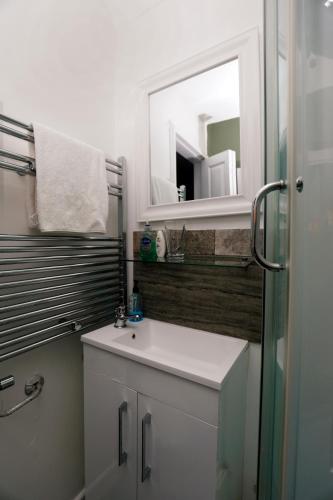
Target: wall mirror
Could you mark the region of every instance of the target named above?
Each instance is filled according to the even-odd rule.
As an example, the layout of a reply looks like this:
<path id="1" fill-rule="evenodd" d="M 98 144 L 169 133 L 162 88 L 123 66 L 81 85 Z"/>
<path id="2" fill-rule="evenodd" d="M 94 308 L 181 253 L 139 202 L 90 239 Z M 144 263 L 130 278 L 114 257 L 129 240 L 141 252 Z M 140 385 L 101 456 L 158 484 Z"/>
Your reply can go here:
<path id="1" fill-rule="evenodd" d="M 137 183 L 140 188 L 138 221 L 171 219 L 226 215 L 249 212 L 254 194 L 261 185 L 260 76 L 258 35 L 256 29 L 251 31 L 200 54 L 143 83 L 142 109 L 139 116 L 142 131 L 137 157 L 141 165 Z"/>
<path id="2" fill-rule="evenodd" d="M 151 205 L 167 203 L 185 202 L 200 199 L 239 194 L 241 190 L 240 184 L 241 176 L 236 174 L 240 165 L 240 122 L 239 97 L 239 64 L 237 58 L 158 91 L 149 95 L 150 165 Z"/>

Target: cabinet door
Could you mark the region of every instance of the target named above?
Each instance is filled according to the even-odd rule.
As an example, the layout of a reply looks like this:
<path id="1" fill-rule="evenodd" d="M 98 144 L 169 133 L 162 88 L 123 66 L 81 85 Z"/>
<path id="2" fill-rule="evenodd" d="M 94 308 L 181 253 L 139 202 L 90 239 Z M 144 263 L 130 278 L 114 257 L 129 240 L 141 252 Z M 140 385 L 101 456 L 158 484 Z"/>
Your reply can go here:
<path id="1" fill-rule="evenodd" d="M 115 382 L 109 377 L 103 374 L 85 370 L 84 395 L 85 457 L 85 464 L 86 500 L 136 500 L 137 452 L 137 393 L 122 385 Z"/>
<path id="2" fill-rule="evenodd" d="M 217 427 L 213 426 L 153 399 L 139 394 L 138 401 L 138 500 L 214 500 L 216 487 Z"/>

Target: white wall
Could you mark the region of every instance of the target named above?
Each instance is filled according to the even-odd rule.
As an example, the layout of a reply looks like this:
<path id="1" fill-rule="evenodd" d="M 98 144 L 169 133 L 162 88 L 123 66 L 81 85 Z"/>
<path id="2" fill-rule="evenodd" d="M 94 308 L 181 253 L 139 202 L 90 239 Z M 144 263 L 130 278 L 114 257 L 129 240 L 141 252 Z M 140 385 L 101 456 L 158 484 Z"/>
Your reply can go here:
<path id="1" fill-rule="evenodd" d="M 54 0 L 1 0 L 0 5 L 0 58 L 1 62 L 0 99 L 4 113 L 28 121 L 37 120 L 105 150 L 111 155 L 114 151 L 113 85 L 114 77 L 114 39 L 111 12 L 103 1 L 77 0 L 64 1 Z M 60 341 L 0 364 L 0 378 L 12 373 L 17 379 L 17 385 L 1 394 L 0 407 L 4 408 L 23 399 L 24 382 L 37 371 L 45 376 L 45 386 L 40 398 L 10 417 L 0 420 L 0 498 L 4 500 L 71 500 L 83 489 L 83 452 L 82 353 L 79 337 Z M 25 199 L 26 179 L 5 171 L 0 173 L 0 232 L 26 232 Z M 21 140 L 11 140 L 11 148 L 22 149 Z"/>

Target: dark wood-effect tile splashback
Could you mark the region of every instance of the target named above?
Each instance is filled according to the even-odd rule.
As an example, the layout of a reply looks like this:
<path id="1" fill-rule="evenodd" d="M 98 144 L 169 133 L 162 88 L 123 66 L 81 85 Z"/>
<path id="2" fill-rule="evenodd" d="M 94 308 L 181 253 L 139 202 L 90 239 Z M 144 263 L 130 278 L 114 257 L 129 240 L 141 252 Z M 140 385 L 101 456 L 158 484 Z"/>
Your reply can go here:
<path id="1" fill-rule="evenodd" d="M 205 267 L 182 265 L 147 263 L 136 263 L 134 265 L 134 277 L 139 283 L 139 288 L 143 298 L 144 310 L 144 315 L 149 318 L 168 322 L 244 339 L 254 342 L 261 342 L 262 313 L 263 273 L 257 265 L 252 264 L 247 268 L 213 267 Z M 204 230 L 200 231 L 188 231 L 186 237 L 186 255 L 249 255 L 250 235 L 249 230 Z M 139 248 L 140 232 L 135 232 L 134 237 L 134 253 L 138 252 Z"/>

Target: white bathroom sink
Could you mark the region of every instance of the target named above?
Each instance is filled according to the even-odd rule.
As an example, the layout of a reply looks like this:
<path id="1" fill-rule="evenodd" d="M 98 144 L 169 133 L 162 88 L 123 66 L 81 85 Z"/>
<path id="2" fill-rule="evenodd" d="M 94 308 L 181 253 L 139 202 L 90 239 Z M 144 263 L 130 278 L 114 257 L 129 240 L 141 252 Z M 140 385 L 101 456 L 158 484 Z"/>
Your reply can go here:
<path id="1" fill-rule="evenodd" d="M 117 354 L 136 361 L 168 372 L 208 386 L 217 389 L 242 351 L 247 348 L 247 342 L 242 340 L 198 330 L 149 319 L 145 319 L 138 323 L 129 323 L 125 329 L 117 329 L 112 325 L 107 326 L 89 333 L 82 336 L 82 341 L 89 344 Z"/>

